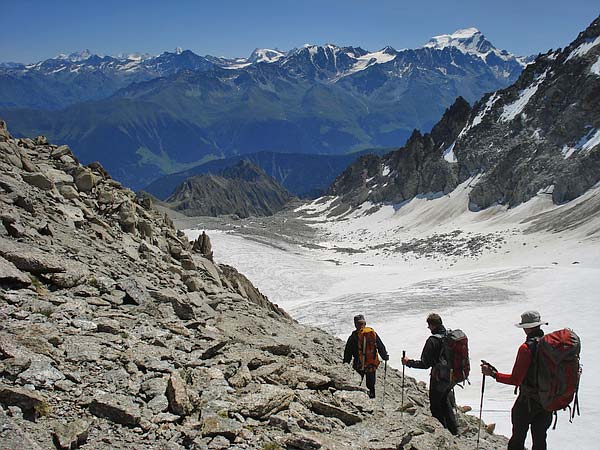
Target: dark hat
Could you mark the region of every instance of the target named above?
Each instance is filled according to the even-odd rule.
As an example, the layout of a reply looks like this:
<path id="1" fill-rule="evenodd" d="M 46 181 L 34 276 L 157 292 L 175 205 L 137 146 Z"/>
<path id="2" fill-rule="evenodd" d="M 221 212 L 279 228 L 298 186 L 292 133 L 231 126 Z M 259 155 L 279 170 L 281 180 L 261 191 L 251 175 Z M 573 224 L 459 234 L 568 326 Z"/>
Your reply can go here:
<path id="1" fill-rule="evenodd" d="M 516 327 L 523 328 L 533 328 L 542 325 L 548 325 L 548 323 L 541 320 L 541 316 L 539 312 L 531 310 L 533 311 L 527 311 L 521 314 L 521 322 L 515 325 Z"/>
<path id="2" fill-rule="evenodd" d="M 354 322 L 364 321 L 366 322 L 364 315 L 360 314 L 354 316 Z"/>

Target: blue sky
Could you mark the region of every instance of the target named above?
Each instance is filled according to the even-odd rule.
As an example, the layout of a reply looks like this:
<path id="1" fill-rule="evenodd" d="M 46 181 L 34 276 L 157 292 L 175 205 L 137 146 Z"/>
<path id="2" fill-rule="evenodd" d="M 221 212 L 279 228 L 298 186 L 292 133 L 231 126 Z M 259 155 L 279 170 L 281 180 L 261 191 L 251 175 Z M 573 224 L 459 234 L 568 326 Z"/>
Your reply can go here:
<path id="1" fill-rule="evenodd" d="M 478 27 L 494 45 L 518 55 L 528 55 L 567 45 L 600 14 L 599 0 L 528 0 L 495 2 L 482 0 L 411 1 L 399 0 L 276 0 L 160 1 L 70 0 L 39 1 L 25 0 L 0 0 L 0 61 L 33 62 L 86 48 L 95 53 L 112 55 L 124 52 L 144 52 L 155 54 L 181 47 L 199 54 L 231 57 L 248 56 L 255 47 L 277 48 L 287 50 L 307 43 L 361 46 L 368 50 L 377 50 L 389 44 L 396 49 L 419 47 L 432 36 L 450 33 L 460 28 Z"/>

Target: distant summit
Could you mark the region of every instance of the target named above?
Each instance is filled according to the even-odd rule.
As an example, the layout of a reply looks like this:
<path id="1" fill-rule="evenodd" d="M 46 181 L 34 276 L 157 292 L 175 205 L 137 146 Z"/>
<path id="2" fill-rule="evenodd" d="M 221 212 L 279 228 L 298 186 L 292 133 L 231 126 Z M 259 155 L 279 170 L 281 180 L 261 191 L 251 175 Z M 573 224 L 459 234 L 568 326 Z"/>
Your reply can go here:
<path id="1" fill-rule="evenodd" d="M 496 49 L 477 28 L 472 27 L 458 30 L 451 34 L 446 34 L 432 37 L 424 46 L 424 48 L 429 48 L 442 49 L 450 47 L 455 48 L 464 53 L 474 55 L 484 59 L 491 53 L 502 59 L 507 60 L 515 57 L 506 51 Z"/>

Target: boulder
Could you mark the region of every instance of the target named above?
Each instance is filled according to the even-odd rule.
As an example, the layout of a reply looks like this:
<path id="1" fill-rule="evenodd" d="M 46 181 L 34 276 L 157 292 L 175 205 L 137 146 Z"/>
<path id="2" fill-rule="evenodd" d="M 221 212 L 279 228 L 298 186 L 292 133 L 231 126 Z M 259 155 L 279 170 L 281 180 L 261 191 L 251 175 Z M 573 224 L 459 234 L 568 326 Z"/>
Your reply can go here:
<path id="1" fill-rule="evenodd" d="M 56 381 L 65 379 L 65 376 L 57 369 L 53 366 L 48 358 L 44 358 L 42 359 L 33 359 L 29 367 L 18 375 L 17 381 L 23 384 L 29 384 L 33 385 L 37 388 L 46 387 L 52 387 Z"/>
<path id="2" fill-rule="evenodd" d="M 41 394 L 36 391 L 3 385 L 0 384 L 0 404 L 7 406 L 17 406 L 26 412 L 36 415 L 43 415 L 47 413 L 49 409 L 49 406 L 46 400 Z"/>
<path id="3" fill-rule="evenodd" d="M 54 183 L 45 175 L 39 172 L 34 172 L 32 173 L 23 173 L 22 177 L 24 181 L 33 186 L 46 191 L 50 190 L 54 187 Z"/>
<path id="4" fill-rule="evenodd" d="M 316 400 L 312 400 L 311 405 L 311 409 L 318 414 L 328 417 L 334 417 L 341 420 L 344 424 L 349 425 L 353 425 L 362 421 L 361 417 L 353 413 L 347 411 L 334 405 Z"/>
<path id="5" fill-rule="evenodd" d="M 19 243 L 0 237 L 0 256 L 13 263 L 18 269 L 37 274 L 64 272 L 66 268 L 63 262 L 58 257 L 43 252 L 25 244 Z"/>
<path id="6" fill-rule="evenodd" d="M 74 176 L 74 181 L 77 188 L 80 192 L 90 192 L 96 184 L 96 177 L 89 170 L 81 168 Z"/>
<path id="7" fill-rule="evenodd" d="M 90 427 L 90 423 L 82 419 L 77 419 L 66 424 L 58 423 L 54 426 L 54 430 L 52 434 L 55 446 L 60 450 L 73 450 L 84 444 L 87 440 L 88 436 L 88 431 Z"/>
<path id="8" fill-rule="evenodd" d="M 322 443 L 314 437 L 308 435 L 304 433 L 294 433 L 290 436 L 284 439 L 284 443 L 285 447 L 290 449 L 309 450 L 317 450 L 322 447 Z"/>
<path id="9" fill-rule="evenodd" d="M 231 419 L 222 417 L 218 415 L 203 415 L 201 426 L 202 436 L 207 437 L 223 436 L 232 442 L 239 434 L 242 428 L 241 422 Z"/>
<path id="10" fill-rule="evenodd" d="M 174 311 L 178 318 L 182 320 L 191 320 L 195 318 L 194 308 L 191 303 L 181 296 L 171 299 L 171 304 Z"/>
<path id="11" fill-rule="evenodd" d="M 12 138 L 11 137 L 9 133 L 7 128 L 6 123 L 4 120 L 0 120 L 0 142 L 5 142 Z"/>
<path id="12" fill-rule="evenodd" d="M 61 185 L 59 188 L 59 193 L 66 199 L 72 199 L 77 198 L 79 197 L 79 193 L 77 191 L 73 186 L 67 184 L 65 185 Z"/>
<path id="13" fill-rule="evenodd" d="M 124 279 L 118 282 L 118 287 L 126 293 L 124 303 L 128 303 L 137 305 L 141 305 L 145 303 L 151 298 L 144 288 L 139 286 L 138 282 L 136 280 L 129 278 L 131 279 Z"/>
<path id="14" fill-rule="evenodd" d="M 267 384 L 261 384 L 257 392 L 248 394 L 241 397 L 238 402 L 239 411 L 243 416 L 258 419 L 263 419 L 267 418 L 271 415 L 286 409 L 294 398 L 294 391 L 288 388 Z"/>
<path id="15" fill-rule="evenodd" d="M 31 283 L 31 279 L 26 275 L 19 270 L 17 268 L 14 264 L 8 261 L 1 256 L 0 257 L 0 286 L 6 285 L 19 288 L 20 287 L 28 287 Z"/>
<path id="16" fill-rule="evenodd" d="M 189 399 L 184 381 L 177 372 L 172 372 L 167 385 L 166 394 L 169 404 L 170 411 L 177 415 L 184 416 L 188 414 L 192 411 L 192 405 Z"/>
<path id="17" fill-rule="evenodd" d="M 127 397 L 116 394 L 104 394 L 92 400 L 89 406 L 90 413 L 98 417 L 105 418 L 113 422 L 130 426 L 135 426 L 139 424 L 141 417 L 139 408 Z"/>

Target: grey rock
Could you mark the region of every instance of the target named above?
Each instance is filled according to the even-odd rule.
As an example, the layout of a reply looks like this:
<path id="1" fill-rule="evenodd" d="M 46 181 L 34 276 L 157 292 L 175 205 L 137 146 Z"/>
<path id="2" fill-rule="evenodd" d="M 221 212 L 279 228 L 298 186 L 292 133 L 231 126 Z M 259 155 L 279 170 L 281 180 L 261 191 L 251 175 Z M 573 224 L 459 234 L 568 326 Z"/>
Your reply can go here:
<path id="1" fill-rule="evenodd" d="M 67 269 L 64 264 L 58 257 L 45 253 L 27 245 L 19 243 L 0 237 L 0 256 L 11 262 L 19 269 L 36 274 L 63 272 Z"/>
<path id="2" fill-rule="evenodd" d="M 316 400 L 312 400 L 311 405 L 311 409 L 315 412 L 322 415 L 329 417 L 334 417 L 339 419 L 347 425 L 353 425 L 362 421 L 361 417 L 353 413 L 347 411 L 334 405 Z"/>
<path id="3" fill-rule="evenodd" d="M 195 313 L 193 307 L 184 297 L 181 296 L 171 299 L 171 303 L 173 310 L 177 316 L 179 318 L 183 320 L 193 320 L 195 317 Z"/>
<path id="4" fill-rule="evenodd" d="M 10 450 L 19 450 L 23 449 L 32 450 L 42 450 L 33 437 L 27 433 L 20 427 L 16 421 L 6 415 L 6 414 L 2 408 L 0 408 L 0 422 L 1 426 L 0 431 L 0 448 Z"/>
<path id="5" fill-rule="evenodd" d="M 238 407 L 239 411 L 243 416 L 258 419 L 263 419 L 288 407 L 294 396 L 294 391 L 288 388 L 265 384 L 261 384 L 257 392 L 242 396 L 238 402 Z"/>
<path id="6" fill-rule="evenodd" d="M 167 411 L 169 407 L 169 402 L 167 398 L 164 394 L 158 394 L 147 403 L 148 409 L 155 413 L 159 413 Z"/>
<path id="7" fill-rule="evenodd" d="M 5 142 L 12 138 L 11 137 L 8 131 L 6 123 L 4 120 L 0 120 L 0 142 Z"/>
<path id="8" fill-rule="evenodd" d="M 124 303 L 129 303 L 137 305 L 141 305 L 147 302 L 150 298 L 149 294 L 146 291 L 136 280 L 132 279 L 125 279 L 118 282 L 118 287 L 126 293 L 126 295 L 124 299 Z"/>
<path id="9" fill-rule="evenodd" d="M 184 416 L 188 414 L 192 411 L 192 405 L 189 399 L 185 383 L 177 372 L 173 372 L 170 377 L 167 386 L 166 395 L 168 399 L 170 411 L 177 415 Z"/>
<path id="10" fill-rule="evenodd" d="M 0 404 L 7 406 L 17 406 L 24 411 L 37 415 L 42 414 L 49 408 L 47 401 L 40 393 L 27 389 L 12 387 L 0 384 Z"/>
<path id="11" fill-rule="evenodd" d="M 64 156 L 66 155 L 73 156 L 72 152 L 68 146 L 66 145 L 62 145 L 52 150 L 50 154 L 52 158 L 56 159 L 60 159 Z"/>
<path id="12" fill-rule="evenodd" d="M 89 192 L 93 189 L 96 184 L 97 180 L 96 181 L 96 176 L 91 173 L 88 169 L 83 169 L 82 167 L 74 177 L 74 181 L 77 187 L 80 192 Z"/>
<path id="13" fill-rule="evenodd" d="M 61 423 L 57 423 L 54 427 L 53 436 L 54 443 L 57 448 L 61 450 L 72 450 L 77 448 L 87 442 L 90 423 L 82 419 L 77 419 L 73 421 L 65 424 Z"/>
<path id="14" fill-rule="evenodd" d="M 43 190 L 48 191 L 53 189 L 54 184 L 47 176 L 43 174 L 38 172 L 32 173 L 23 173 L 22 176 L 24 181 L 31 185 Z"/>
<path id="15" fill-rule="evenodd" d="M 31 283 L 31 279 L 26 275 L 16 268 L 14 264 L 8 261 L 1 256 L 0 257 L 0 285 L 7 285 L 17 287 L 28 287 Z"/>
<path id="16" fill-rule="evenodd" d="M 90 412 L 96 416 L 104 418 L 123 425 L 134 426 L 138 425 L 141 418 L 141 414 L 139 408 L 132 403 L 130 399 L 121 395 L 111 394 L 113 395 L 102 395 L 93 399 L 89 406 Z"/>
<path id="17" fill-rule="evenodd" d="M 23 384 L 31 384 L 37 388 L 44 387 L 52 387 L 56 381 L 65 379 L 65 377 L 59 370 L 52 366 L 49 360 L 45 359 L 34 359 L 26 370 L 20 373 L 17 378 L 18 381 Z"/>
<path id="18" fill-rule="evenodd" d="M 65 199 L 72 199 L 79 198 L 79 194 L 78 192 L 73 186 L 69 185 L 62 185 L 58 188 L 60 193 Z"/>
<path id="19" fill-rule="evenodd" d="M 242 428 L 242 424 L 235 420 L 222 417 L 218 415 L 207 415 L 202 417 L 201 428 L 202 436 L 209 437 L 222 436 L 226 438 L 230 441 L 233 441 L 239 434 Z"/>
<path id="20" fill-rule="evenodd" d="M 290 436 L 284 439 L 284 443 L 286 446 L 286 448 L 304 450 L 316 450 L 322 448 L 322 444 L 317 438 L 308 435 L 304 433 L 294 433 Z"/>

